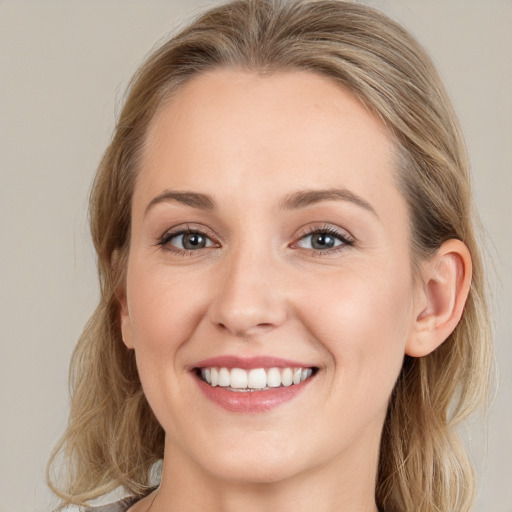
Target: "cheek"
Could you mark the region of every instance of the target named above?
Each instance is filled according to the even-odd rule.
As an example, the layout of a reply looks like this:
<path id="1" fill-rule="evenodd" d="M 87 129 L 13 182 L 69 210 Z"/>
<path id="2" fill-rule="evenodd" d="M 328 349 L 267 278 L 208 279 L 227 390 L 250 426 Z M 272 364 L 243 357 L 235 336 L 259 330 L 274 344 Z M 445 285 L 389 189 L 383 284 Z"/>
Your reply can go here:
<path id="1" fill-rule="evenodd" d="M 205 313 L 205 295 L 185 271 L 179 274 L 166 270 L 161 265 L 157 268 L 137 260 L 135 256 L 129 264 L 127 275 L 127 292 L 130 328 L 141 382 L 148 401 L 159 421 L 168 434 L 176 435 L 173 414 L 168 404 L 180 403 L 186 391 L 183 387 L 183 376 L 185 367 L 182 348 L 193 335 L 198 323 Z"/>
<path id="2" fill-rule="evenodd" d="M 152 353 L 156 356 L 173 353 L 185 341 L 189 338 L 197 321 L 204 313 L 206 305 L 202 306 L 204 301 L 200 287 L 194 285 L 194 280 L 187 279 L 187 272 L 178 275 L 174 272 L 166 272 L 159 268 L 146 268 L 135 261 L 129 268 L 127 279 L 127 287 L 128 303 L 135 348 L 139 353 Z"/>
<path id="3" fill-rule="evenodd" d="M 160 423 L 169 434 L 175 434 L 175 422 L 168 404 L 179 403 L 186 394 L 183 376 L 186 372 L 184 355 L 186 351 L 187 343 L 193 335 L 198 323 L 205 313 L 205 297 L 199 286 L 194 286 L 194 281 L 184 272 L 179 274 L 146 265 L 138 265 L 134 260 L 132 266 L 128 268 L 127 283 L 127 292 L 133 341 L 140 379 L 146 396 Z"/>
<path id="4" fill-rule="evenodd" d="M 303 320 L 308 329 L 330 354 L 333 361 L 333 379 L 356 379 L 361 385 L 354 387 L 355 392 L 367 390 L 372 386 L 381 386 L 390 392 L 402 365 L 406 342 L 410 332 L 412 314 L 411 283 L 409 276 L 395 269 L 378 269 L 374 266 L 361 269 L 344 270 L 324 278 L 324 283 L 317 278 L 311 288 L 312 292 L 308 297 L 303 296 Z"/>

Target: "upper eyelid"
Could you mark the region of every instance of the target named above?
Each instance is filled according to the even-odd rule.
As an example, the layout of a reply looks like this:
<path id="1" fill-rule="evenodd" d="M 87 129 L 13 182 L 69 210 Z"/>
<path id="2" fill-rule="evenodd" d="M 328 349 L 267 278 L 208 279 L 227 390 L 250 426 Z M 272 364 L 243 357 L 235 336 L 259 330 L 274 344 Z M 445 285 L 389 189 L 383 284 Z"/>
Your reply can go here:
<path id="1" fill-rule="evenodd" d="M 301 228 L 295 236 L 295 239 L 298 240 L 304 237 L 312 234 L 325 232 L 336 235 L 351 241 L 355 243 L 356 239 L 349 231 L 338 226 L 336 226 L 325 223 Z"/>
<path id="2" fill-rule="evenodd" d="M 161 239 L 170 236 L 176 236 L 181 234 L 192 233 L 198 233 L 206 236 L 213 239 L 217 239 L 216 238 L 209 229 L 203 226 L 196 225 L 188 223 L 186 224 L 181 224 L 174 227 L 170 228 L 163 232 L 159 238 Z"/>

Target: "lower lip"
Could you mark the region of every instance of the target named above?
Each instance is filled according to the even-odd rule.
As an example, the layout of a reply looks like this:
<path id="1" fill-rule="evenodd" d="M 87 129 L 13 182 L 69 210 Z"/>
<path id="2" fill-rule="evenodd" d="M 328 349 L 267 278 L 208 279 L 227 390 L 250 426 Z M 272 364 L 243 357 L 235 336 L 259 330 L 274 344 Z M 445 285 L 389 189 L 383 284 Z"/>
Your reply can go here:
<path id="1" fill-rule="evenodd" d="M 300 383 L 286 387 L 280 387 L 269 390 L 246 392 L 239 392 L 231 391 L 219 386 L 211 386 L 196 376 L 196 380 L 201 390 L 206 398 L 228 411 L 240 413 L 259 413 L 271 410 L 291 400 L 301 393 L 314 377 L 313 376 Z"/>

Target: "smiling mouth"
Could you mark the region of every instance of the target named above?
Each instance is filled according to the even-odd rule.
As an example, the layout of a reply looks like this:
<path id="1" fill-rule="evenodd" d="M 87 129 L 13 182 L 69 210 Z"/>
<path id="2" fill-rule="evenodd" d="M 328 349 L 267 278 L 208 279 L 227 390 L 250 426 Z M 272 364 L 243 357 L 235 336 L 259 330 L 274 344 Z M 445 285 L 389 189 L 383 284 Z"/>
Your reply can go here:
<path id="1" fill-rule="evenodd" d="M 216 367 L 204 367 L 202 368 L 196 368 L 196 373 L 201 380 L 212 387 L 219 387 L 236 392 L 251 392 L 266 391 L 280 388 L 293 386 L 305 381 L 315 375 L 319 368 L 314 367 L 307 368 L 293 367 L 254 368 L 249 370 L 238 368 Z"/>

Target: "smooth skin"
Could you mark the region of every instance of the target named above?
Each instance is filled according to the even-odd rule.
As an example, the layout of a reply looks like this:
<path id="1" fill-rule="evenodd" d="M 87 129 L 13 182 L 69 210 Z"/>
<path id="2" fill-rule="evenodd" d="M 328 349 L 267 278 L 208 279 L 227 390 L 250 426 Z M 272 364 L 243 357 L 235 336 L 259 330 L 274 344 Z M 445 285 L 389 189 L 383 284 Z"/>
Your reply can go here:
<path id="1" fill-rule="evenodd" d="M 192 79 L 173 99 L 160 107 L 150 126 L 133 197 L 131 238 L 125 286 L 120 290 L 122 334 L 126 346 L 135 352 L 144 392 L 166 434 L 162 481 L 158 493 L 138 502 L 129 512 L 159 512 L 186 511 L 376 512 L 374 493 L 380 438 L 388 401 L 406 353 L 417 358 L 429 353 L 444 341 L 459 321 L 471 281 L 471 260 L 465 244 L 451 239 L 413 276 L 408 207 L 397 187 L 393 140 L 384 125 L 347 91 L 323 77 L 305 71 L 281 72 L 268 76 L 234 69 L 218 69 Z M 300 395 L 272 410 L 256 414 L 230 413 L 204 397 L 189 369 L 202 359 L 223 355 L 279 357 L 301 361 L 320 370 Z"/>

